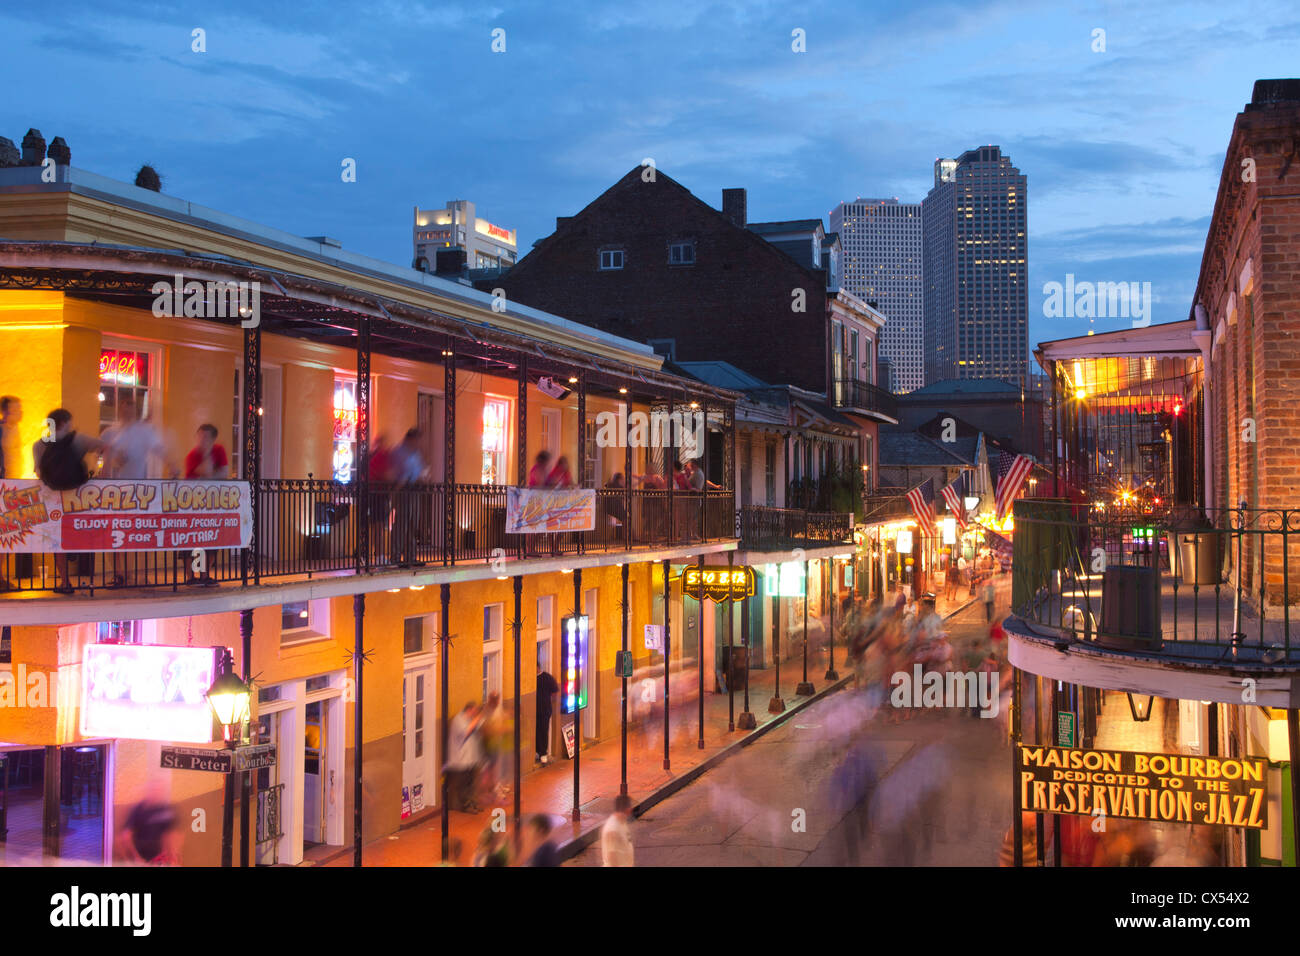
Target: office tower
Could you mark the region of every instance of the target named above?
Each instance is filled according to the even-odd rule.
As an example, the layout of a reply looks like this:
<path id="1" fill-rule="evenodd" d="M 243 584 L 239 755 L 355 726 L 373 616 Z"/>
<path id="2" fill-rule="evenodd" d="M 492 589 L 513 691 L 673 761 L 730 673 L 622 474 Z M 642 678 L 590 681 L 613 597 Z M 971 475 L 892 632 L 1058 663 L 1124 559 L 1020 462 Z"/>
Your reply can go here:
<path id="1" fill-rule="evenodd" d="M 926 383 L 945 379 L 996 378 L 1024 387 L 1028 374 L 1027 319 L 1027 180 L 996 145 L 966 151 L 957 159 L 939 159 L 934 165 L 934 186 L 923 201 L 924 356 Z"/>
<path id="2" fill-rule="evenodd" d="M 843 257 L 842 286 L 858 297 L 873 304 L 887 319 L 881 333 L 880 357 L 889 363 L 890 377 L 887 386 L 895 393 L 908 392 L 925 385 L 923 329 L 924 315 L 922 269 L 922 204 L 900 203 L 898 199 L 860 199 L 840 204 L 830 213 L 831 231 L 839 234 Z"/>

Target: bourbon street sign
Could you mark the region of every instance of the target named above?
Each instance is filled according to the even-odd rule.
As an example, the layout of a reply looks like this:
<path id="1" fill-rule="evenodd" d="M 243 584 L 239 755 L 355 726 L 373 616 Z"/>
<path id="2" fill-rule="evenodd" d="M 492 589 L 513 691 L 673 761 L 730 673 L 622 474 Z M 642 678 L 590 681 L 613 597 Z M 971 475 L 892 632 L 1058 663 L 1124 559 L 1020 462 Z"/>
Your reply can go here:
<path id="1" fill-rule="evenodd" d="M 755 578 L 753 569 L 747 566 L 728 568 L 701 568 L 697 566 L 687 566 L 682 572 L 682 585 L 683 595 L 699 599 L 707 598 L 716 601 L 724 601 L 730 597 L 736 600 L 740 600 L 755 593 Z"/>
<path id="2" fill-rule="evenodd" d="M 1119 818 L 1236 826 L 1263 830 L 1267 825 L 1266 760 L 1041 747 L 1019 745 L 1019 780 L 1021 807 L 1024 811 L 1091 815 L 1100 813 Z"/>

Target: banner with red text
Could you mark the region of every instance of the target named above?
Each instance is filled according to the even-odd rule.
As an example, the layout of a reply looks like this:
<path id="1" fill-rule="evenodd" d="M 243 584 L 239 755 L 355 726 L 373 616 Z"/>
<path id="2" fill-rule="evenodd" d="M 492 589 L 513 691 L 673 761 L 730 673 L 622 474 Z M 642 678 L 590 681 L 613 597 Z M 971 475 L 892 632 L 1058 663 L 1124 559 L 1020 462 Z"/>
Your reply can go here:
<path id="1" fill-rule="evenodd" d="M 242 481 L 93 479 L 75 490 L 52 491 L 39 480 L 0 480 L 0 552 L 52 553 L 240 548 L 250 545 L 252 529 L 250 484 Z"/>

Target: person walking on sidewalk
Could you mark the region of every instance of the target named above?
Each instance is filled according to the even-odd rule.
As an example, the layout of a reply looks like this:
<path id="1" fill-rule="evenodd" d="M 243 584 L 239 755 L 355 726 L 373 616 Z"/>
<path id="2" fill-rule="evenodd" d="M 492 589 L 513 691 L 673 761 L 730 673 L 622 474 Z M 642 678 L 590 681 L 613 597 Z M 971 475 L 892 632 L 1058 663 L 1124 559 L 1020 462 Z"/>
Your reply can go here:
<path id="1" fill-rule="evenodd" d="M 528 825 L 530 833 L 534 841 L 534 845 L 525 865 L 529 867 L 557 867 L 561 865 L 560 855 L 552 837 L 554 827 L 550 818 L 544 814 L 535 814 L 530 819 Z"/>
<path id="2" fill-rule="evenodd" d="M 544 766 L 550 763 L 551 722 L 553 713 L 553 698 L 559 691 L 559 686 L 555 678 L 544 669 L 539 662 L 535 695 L 536 708 L 535 717 L 536 734 L 535 749 L 538 763 Z"/>
<path id="3" fill-rule="evenodd" d="M 451 809 L 478 814 L 482 809 L 476 798 L 478 773 L 482 759 L 481 725 L 483 717 L 479 706 L 470 700 L 451 722 L 448 747 L 451 758 L 444 767 L 448 778 L 448 804 Z"/>
<path id="4" fill-rule="evenodd" d="M 632 803 L 629 796 L 621 795 L 616 799 L 614 811 L 603 824 L 600 835 L 602 858 L 602 865 L 606 867 L 634 867 L 634 850 L 630 835 L 629 823 L 631 816 Z"/>
<path id="5" fill-rule="evenodd" d="M 993 620 L 994 607 L 996 594 L 995 587 L 991 574 L 986 580 L 983 589 L 983 598 L 986 610 L 986 620 L 990 622 Z"/>

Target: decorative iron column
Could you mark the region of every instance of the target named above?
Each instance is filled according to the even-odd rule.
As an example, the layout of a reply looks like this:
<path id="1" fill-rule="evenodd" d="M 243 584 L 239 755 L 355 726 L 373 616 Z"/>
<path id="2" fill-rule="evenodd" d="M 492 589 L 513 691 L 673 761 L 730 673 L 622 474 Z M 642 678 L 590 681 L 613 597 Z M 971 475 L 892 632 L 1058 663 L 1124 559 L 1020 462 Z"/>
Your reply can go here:
<path id="1" fill-rule="evenodd" d="M 517 486 L 526 487 L 528 474 L 527 433 L 528 378 L 526 357 L 521 357 L 518 366 L 517 413 Z M 527 553 L 527 535 L 517 535 L 517 557 L 523 559 Z"/>
<path id="2" fill-rule="evenodd" d="M 241 774 L 240 814 L 240 866 L 247 868 L 250 863 L 249 832 L 251 793 L 251 771 L 246 771 Z M 240 613 L 239 629 L 241 640 L 241 678 L 252 693 L 251 672 L 252 632 L 252 609 L 242 609 Z"/>
<path id="3" fill-rule="evenodd" d="M 772 598 L 772 612 L 773 616 L 772 635 L 773 654 L 775 665 L 775 672 L 774 693 L 768 704 L 768 712 L 774 714 L 785 711 L 785 704 L 780 695 L 780 642 L 780 569 L 781 565 L 777 565 L 777 583 Z"/>
<path id="4" fill-rule="evenodd" d="M 576 482 L 579 488 L 584 487 L 586 454 L 586 377 L 580 373 L 578 377 L 577 390 L 577 475 Z M 585 536 L 581 531 L 575 534 L 578 555 L 584 553 Z M 599 475 L 593 475 L 593 482 L 594 486 L 599 486 Z"/>
<path id="5" fill-rule="evenodd" d="M 371 392 L 370 364 L 371 360 L 371 319 L 367 316 L 361 316 L 358 321 L 357 350 L 356 440 L 357 450 L 353 486 L 356 491 L 356 506 L 353 511 L 356 530 L 356 565 L 358 572 L 367 572 L 370 566 L 369 523 L 370 494 L 369 489 L 369 476 Z"/>
<path id="6" fill-rule="evenodd" d="M 669 666 L 671 641 L 670 635 L 671 631 L 670 622 L 670 563 L 668 559 L 662 561 L 663 581 L 663 593 L 664 637 L 663 646 L 664 668 L 664 691 L 663 695 L 664 711 L 664 752 L 663 769 L 670 770 L 670 733 L 669 729 L 670 699 L 670 670 Z"/>
<path id="7" fill-rule="evenodd" d="M 624 796 L 628 795 L 627 775 L 628 757 L 628 740 L 627 736 L 628 722 L 628 679 L 626 674 L 621 674 L 622 693 L 621 700 L 621 762 L 620 795 Z M 629 654 L 629 578 L 630 568 L 626 560 L 621 566 L 622 599 L 621 604 L 622 620 L 621 637 L 621 648 L 625 660 Z"/>
<path id="8" fill-rule="evenodd" d="M 521 771 L 522 759 L 521 736 L 521 655 L 522 633 L 522 593 L 523 579 L 522 575 L 514 575 L 513 580 L 514 616 L 512 623 L 514 646 L 514 726 L 513 811 L 516 839 L 520 840 L 521 804 Z"/>
<path id="9" fill-rule="evenodd" d="M 249 546 L 242 551 L 241 568 L 242 583 L 247 585 L 250 575 L 256 585 L 260 582 L 259 530 L 260 522 L 260 452 L 261 336 L 261 324 L 244 328 L 243 401 L 243 478 L 249 483 L 251 514 L 251 538 Z"/>
<path id="10" fill-rule="evenodd" d="M 1023 867 L 1023 829 L 1021 795 L 1020 788 L 1021 759 L 1020 754 L 1021 732 L 1021 674 L 1019 668 L 1012 665 L 1012 696 L 1010 720 L 1011 732 L 1013 777 L 1012 781 L 1013 801 L 1013 858 L 1015 867 Z"/>
<path id="11" fill-rule="evenodd" d="M 624 547 L 630 551 L 633 541 L 633 496 L 632 492 L 633 470 L 633 455 L 631 442 L 627 440 L 627 436 L 623 436 L 625 448 L 624 491 Z"/>
<path id="12" fill-rule="evenodd" d="M 666 481 L 668 513 L 668 544 L 676 543 L 675 522 L 675 477 L 673 469 L 673 462 L 677 445 L 678 437 L 675 433 L 674 412 L 674 401 L 671 394 L 668 399 L 668 412 L 667 419 L 669 435 L 664 457 L 664 466 Z M 665 613 L 667 610 L 666 595 L 665 597 Z M 667 579 L 665 575 L 665 590 L 667 587 Z M 665 758 L 667 761 L 667 750 Z"/>
<path id="13" fill-rule="evenodd" d="M 697 463 L 702 470 L 705 477 L 704 487 L 700 490 L 700 513 L 698 523 L 698 530 L 701 542 L 707 540 L 707 519 L 708 483 L 706 466 L 708 457 L 708 440 L 709 436 L 708 419 L 709 407 L 706 399 L 702 404 L 701 416 L 703 424 L 701 441 L 701 445 L 697 450 L 700 456 Z M 696 424 L 693 420 L 692 427 Z"/>
<path id="14" fill-rule="evenodd" d="M 443 540 L 442 545 L 444 566 L 454 563 L 456 537 L 455 478 L 456 383 L 456 358 L 454 342 L 451 348 L 444 349 L 444 439 Z"/>
<path id="15" fill-rule="evenodd" d="M 440 701 L 440 726 L 441 798 L 441 857 L 444 862 L 448 860 L 450 849 L 449 824 L 449 786 L 446 769 L 449 741 L 449 656 L 451 645 L 449 631 L 450 599 L 450 584 L 444 582 L 440 587 L 441 612 L 439 641 Z"/>
<path id="16" fill-rule="evenodd" d="M 836 597 L 835 580 L 835 558 L 832 556 L 824 559 L 829 570 L 824 590 L 828 593 L 828 637 L 829 659 L 828 669 L 825 675 L 826 681 L 839 681 L 839 676 L 834 665 L 834 628 Z"/>
<path id="17" fill-rule="evenodd" d="M 747 592 L 742 601 L 741 640 L 745 650 L 745 680 L 743 704 L 743 709 L 737 721 L 738 729 L 747 730 L 756 729 L 756 718 L 750 710 L 749 692 L 750 662 L 750 657 L 752 649 L 750 638 L 750 597 Z"/>
<path id="18" fill-rule="evenodd" d="M 809 681 L 807 668 L 809 639 L 808 624 L 808 615 L 810 595 L 809 582 L 810 564 L 809 560 L 805 558 L 804 563 L 803 625 L 802 680 L 796 687 L 796 696 L 811 696 L 814 692 L 814 685 Z"/>
<path id="19" fill-rule="evenodd" d="M 698 749 L 704 749 L 704 680 L 705 660 L 704 613 L 705 600 L 703 586 L 704 555 L 700 554 L 697 559 L 697 566 L 700 576 L 701 592 L 697 602 L 697 661 L 698 683 L 698 736 L 697 745 Z"/>
<path id="20" fill-rule="evenodd" d="M 729 731 L 736 730 L 734 708 L 734 675 L 735 671 L 734 656 L 734 599 L 733 588 L 735 552 L 731 550 L 728 554 L 728 573 L 727 626 L 727 640 L 728 654 L 727 665 L 724 671 L 728 692 Z"/>
<path id="21" fill-rule="evenodd" d="M 353 660 L 355 679 L 354 726 L 354 762 L 353 867 L 362 867 L 363 827 L 363 780 L 362 776 L 363 760 L 363 674 L 364 660 L 363 631 L 365 594 L 354 594 L 354 639 Z"/>
<path id="22" fill-rule="evenodd" d="M 573 758 L 573 798 L 572 819 L 576 821 L 581 818 L 580 803 L 580 757 L 582 742 L 582 710 L 579 706 L 582 683 L 584 676 L 584 664 L 581 646 L 575 646 L 574 660 L 575 670 L 575 695 L 573 718 L 574 753 Z M 574 583 L 574 627 L 578 629 L 578 619 L 582 614 L 581 585 L 581 568 L 576 568 L 573 573 Z"/>

